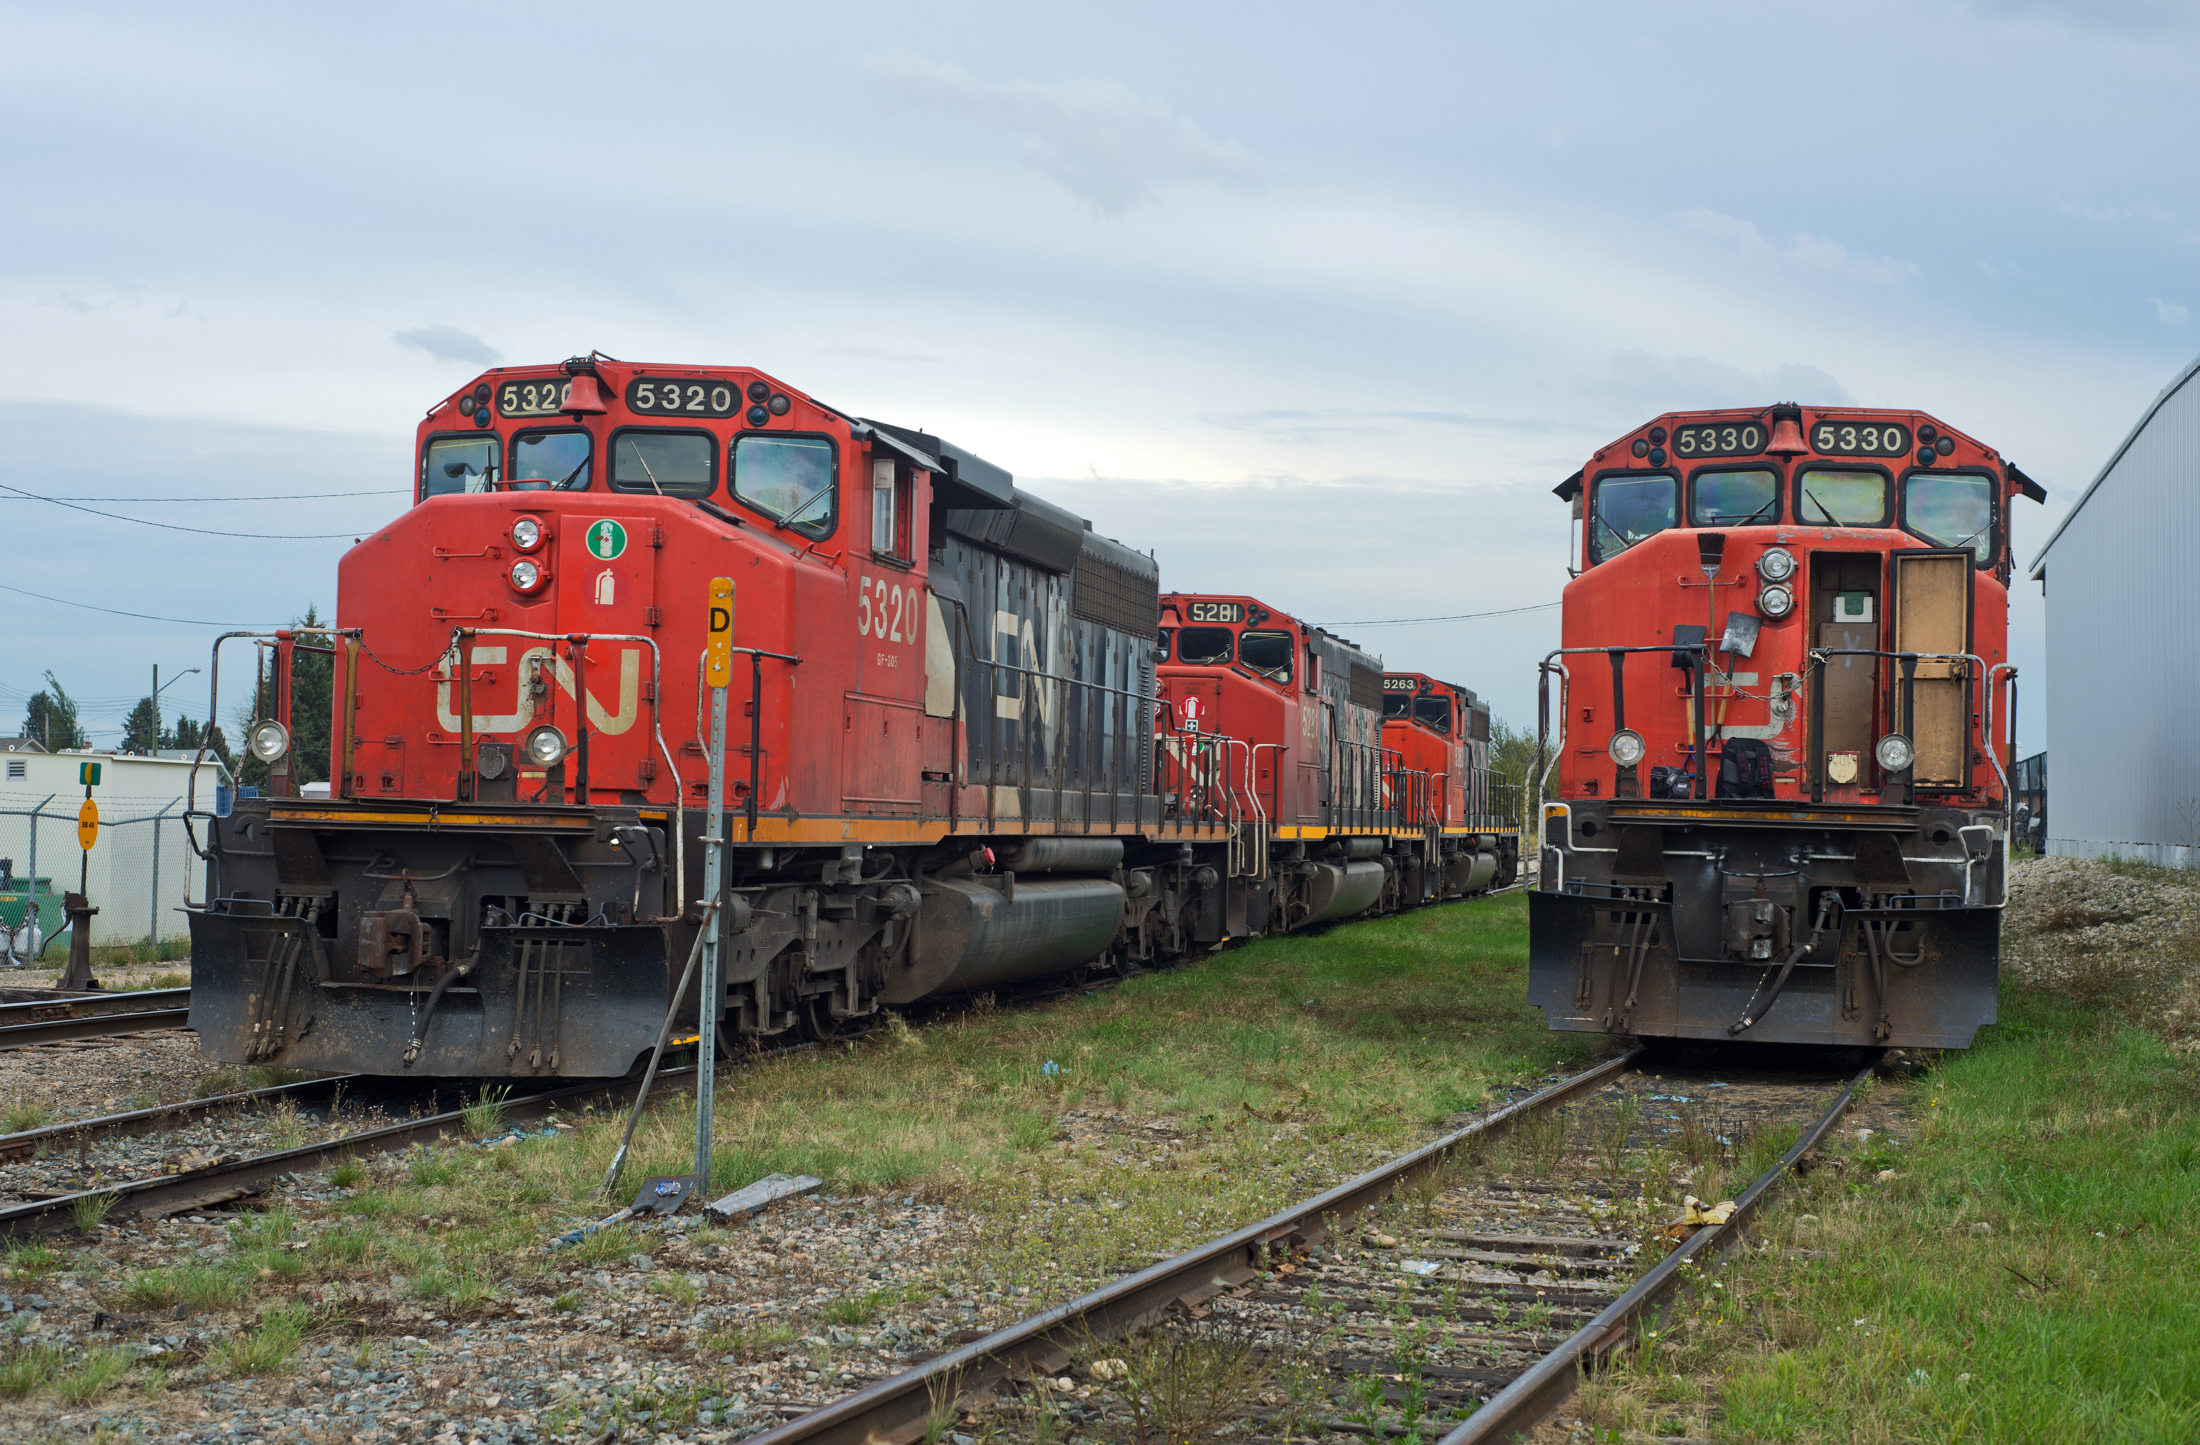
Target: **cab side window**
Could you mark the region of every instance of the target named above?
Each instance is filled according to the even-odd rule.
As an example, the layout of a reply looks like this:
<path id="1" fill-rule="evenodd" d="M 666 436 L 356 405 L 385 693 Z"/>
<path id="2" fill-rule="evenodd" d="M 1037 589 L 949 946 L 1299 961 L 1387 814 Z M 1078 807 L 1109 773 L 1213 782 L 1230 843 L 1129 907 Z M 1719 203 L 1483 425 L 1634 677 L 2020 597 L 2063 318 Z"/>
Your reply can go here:
<path id="1" fill-rule="evenodd" d="M 732 450 L 733 493 L 740 502 L 772 519 L 778 525 L 815 539 L 831 534 L 837 522 L 837 496 L 834 448 L 828 440 L 812 437 L 747 434 L 736 438 Z"/>

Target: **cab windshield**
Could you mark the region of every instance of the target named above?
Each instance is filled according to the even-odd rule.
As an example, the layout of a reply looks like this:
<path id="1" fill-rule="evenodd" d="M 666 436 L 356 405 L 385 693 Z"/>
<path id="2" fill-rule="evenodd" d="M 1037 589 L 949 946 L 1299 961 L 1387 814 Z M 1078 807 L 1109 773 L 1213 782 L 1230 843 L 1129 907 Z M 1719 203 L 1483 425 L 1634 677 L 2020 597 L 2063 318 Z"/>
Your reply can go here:
<path id="1" fill-rule="evenodd" d="M 590 435 L 584 431 L 522 432 L 513 441 L 512 483 L 517 490 L 587 490 L 589 486 L 592 456 Z"/>
<path id="2" fill-rule="evenodd" d="M 1778 476 L 1767 468 L 1726 471 L 1698 471 L 1691 484 L 1691 524 L 1700 527 L 1742 526 L 1775 523 L 1778 519 Z"/>
<path id="3" fill-rule="evenodd" d="M 1415 721 L 1447 737 L 1451 735 L 1452 721 L 1452 698 L 1444 694 L 1422 694 L 1415 699 L 1413 708 Z"/>
<path id="4" fill-rule="evenodd" d="M 433 496 L 481 492 L 493 481 L 498 463 L 499 443 L 495 436 L 436 437 L 429 441 L 423 453 L 420 498 L 424 500 Z"/>
<path id="5" fill-rule="evenodd" d="M 1411 717 L 1413 699 L 1409 694 L 1385 693 L 1383 699 L 1383 715 L 1386 721 L 1407 719 Z"/>
<path id="6" fill-rule="evenodd" d="M 1660 531 L 1673 527 L 1677 519 L 1677 485 L 1672 475 L 1658 474 L 1622 474 L 1603 477 L 1595 483 L 1591 549 L 1596 560 L 1608 560 Z"/>
<path id="7" fill-rule="evenodd" d="M 1904 483 L 1904 524 L 1913 534 L 1946 548 L 1969 548 L 1980 562 L 1988 560 L 1994 553 L 1992 483 L 1989 477 L 1980 474 L 1914 472 Z"/>
<path id="8" fill-rule="evenodd" d="M 1887 523 L 1887 477 L 1880 471 L 1815 469 L 1802 472 L 1798 480 L 1796 520 L 1805 526 L 1822 525 L 1877 527 Z"/>
<path id="9" fill-rule="evenodd" d="M 1195 627 L 1181 629 L 1176 640 L 1177 661 L 1181 664 L 1199 666 L 1228 664 L 1232 659 L 1234 636 L 1227 628 Z"/>
<path id="10" fill-rule="evenodd" d="M 1295 645 L 1292 633 L 1281 631 L 1263 631 L 1247 630 L 1239 636 L 1239 660 L 1247 667 L 1276 682 L 1287 683 L 1291 680 Z"/>

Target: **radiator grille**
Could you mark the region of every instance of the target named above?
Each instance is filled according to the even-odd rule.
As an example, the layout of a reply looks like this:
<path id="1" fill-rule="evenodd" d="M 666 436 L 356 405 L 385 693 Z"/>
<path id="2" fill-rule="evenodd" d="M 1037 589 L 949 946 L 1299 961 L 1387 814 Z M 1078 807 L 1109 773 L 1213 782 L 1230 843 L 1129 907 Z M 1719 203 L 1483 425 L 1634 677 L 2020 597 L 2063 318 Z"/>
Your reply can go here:
<path id="1" fill-rule="evenodd" d="M 1349 696 L 1353 704 L 1380 711 L 1382 704 L 1381 672 L 1356 662 L 1350 665 L 1349 686 Z"/>
<path id="2" fill-rule="evenodd" d="M 1158 578 L 1150 578 L 1086 552 L 1078 557 L 1073 578 L 1071 609 L 1074 616 L 1143 638 L 1154 638 L 1158 632 Z"/>

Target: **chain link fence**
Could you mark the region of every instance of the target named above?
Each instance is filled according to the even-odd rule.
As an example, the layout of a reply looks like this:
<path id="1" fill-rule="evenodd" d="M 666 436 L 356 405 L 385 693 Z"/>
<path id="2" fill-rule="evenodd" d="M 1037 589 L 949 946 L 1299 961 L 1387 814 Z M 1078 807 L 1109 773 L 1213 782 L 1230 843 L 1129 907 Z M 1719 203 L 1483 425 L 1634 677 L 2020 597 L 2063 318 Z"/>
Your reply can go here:
<path id="1" fill-rule="evenodd" d="M 70 943 L 62 895 L 82 887 L 97 913 L 91 920 L 91 946 L 112 961 L 154 961 L 188 956 L 188 927 L 181 906 L 186 889 L 198 881 L 197 865 L 181 819 L 181 799 L 101 796 L 99 835 L 88 854 L 78 847 L 77 820 L 81 794 L 56 794 L 32 806 L 0 809 L 0 968 L 52 967 L 64 962 Z"/>

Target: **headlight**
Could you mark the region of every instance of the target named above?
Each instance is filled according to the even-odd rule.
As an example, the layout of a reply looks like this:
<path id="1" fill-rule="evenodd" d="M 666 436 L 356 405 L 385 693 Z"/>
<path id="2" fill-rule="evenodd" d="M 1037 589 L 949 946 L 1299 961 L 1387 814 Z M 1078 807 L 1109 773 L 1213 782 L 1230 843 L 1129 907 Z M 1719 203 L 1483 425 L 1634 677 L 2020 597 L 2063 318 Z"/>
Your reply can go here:
<path id="1" fill-rule="evenodd" d="M 254 725 L 249 734 L 248 747 L 253 756 L 265 764 L 272 764 L 286 755 L 290 744 L 289 732 L 279 721 L 267 720 Z"/>
<path id="2" fill-rule="evenodd" d="M 1621 729 L 1613 734 L 1608 744 L 1608 750 L 1613 760 L 1621 767 L 1632 767 L 1640 763 L 1646 754 L 1646 746 L 1641 736 L 1631 729 Z"/>
<path id="3" fill-rule="evenodd" d="M 1767 549 L 1759 557 L 1757 567 L 1761 575 L 1769 582 L 1785 582 L 1795 572 L 1796 564 L 1793 554 L 1783 548 L 1775 546 Z"/>
<path id="4" fill-rule="evenodd" d="M 526 593 L 536 591 L 543 583 L 542 570 L 536 562 L 530 559 L 522 558 L 514 563 L 509 574 L 512 585 L 521 592 Z"/>
<path id="5" fill-rule="evenodd" d="M 536 766 L 547 768 L 563 760 L 568 751 L 568 741 L 558 729 L 550 725 L 543 725 L 532 730 L 525 736 L 524 747 L 529 761 Z"/>
<path id="6" fill-rule="evenodd" d="M 1887 772 L 1900 772 L 1909 768 L 1914 760 L 1914 749 L 1910 739 L 1900 734 L 1889 734 L 1880 739 L 1875 749 L 1875 756 L 1881 768 Z"/>
<path id="7" fill-rule="evenodd" d="M 542 541 L 542 526 L 535 518 L 524 517 L 516 521 L 511 530 L 511 537 L 514 544 L 519 550 L 526 552 L 534 550 Z"/>
<path id="8" fill-rule="evenodd" d="M 1758 609 L 1763 616 L 1774 619 L 1782 618 L 1790 613 L 1794 606 L 1794 595 L 1787 586 L 1775 583 L 1762 588 L 1758 600 Z"/>

